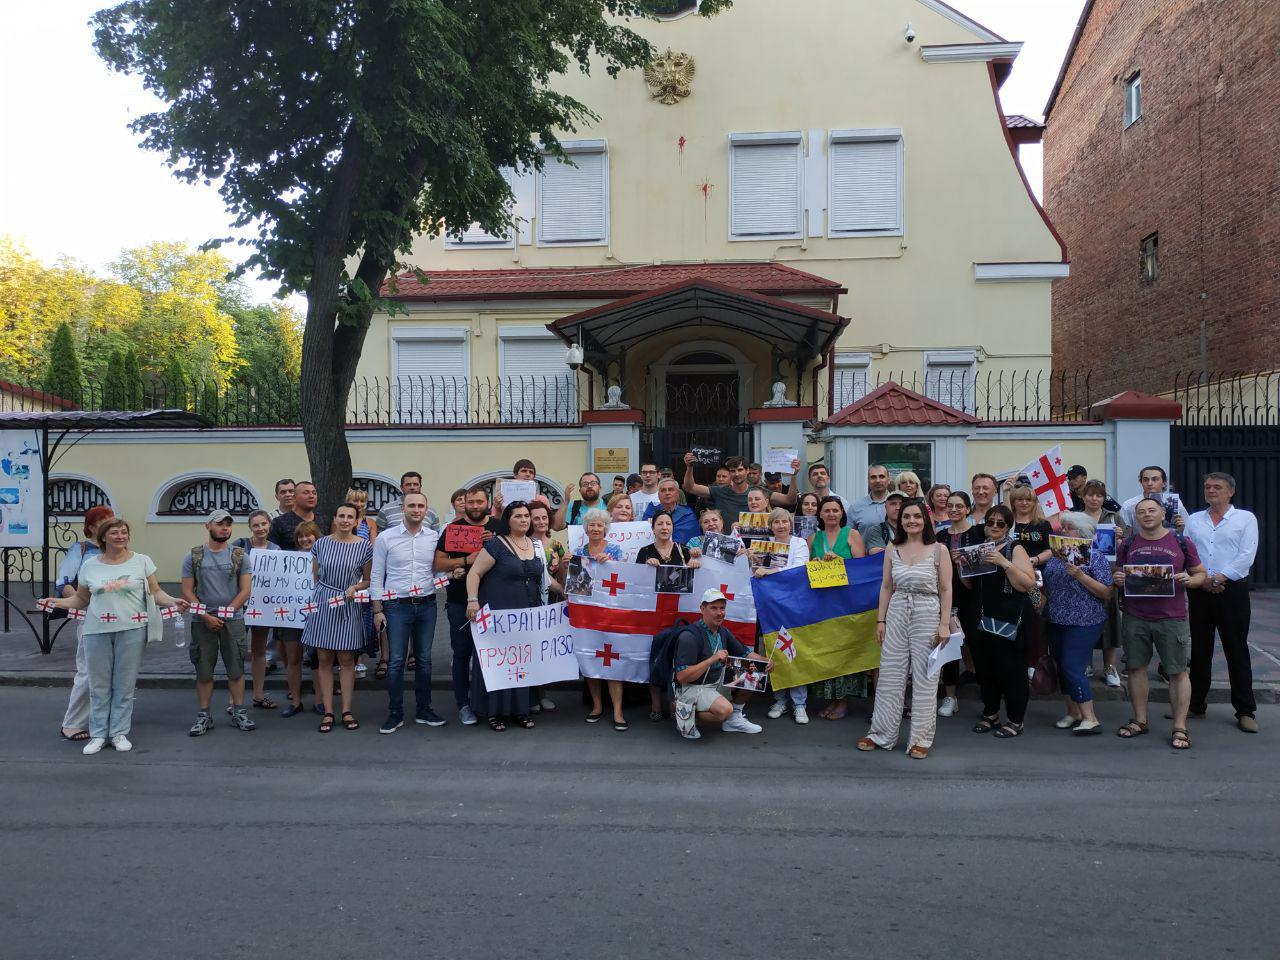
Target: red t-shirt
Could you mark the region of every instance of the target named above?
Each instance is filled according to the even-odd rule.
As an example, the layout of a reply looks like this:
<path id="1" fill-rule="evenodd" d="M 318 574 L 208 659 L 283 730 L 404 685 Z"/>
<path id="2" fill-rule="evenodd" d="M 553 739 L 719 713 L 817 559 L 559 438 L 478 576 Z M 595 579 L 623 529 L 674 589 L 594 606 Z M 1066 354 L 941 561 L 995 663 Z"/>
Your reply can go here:
<path id="1" fill-rule="evenodd" d="M 1183 539 L 1186 549 L 1185 557 L 1175 531 L 1167 531 L 1164 536 L 1156 540 L 1149 540 L 1138 534 L 1119 546 L 1116 562 L 1122 566 L 1150 564 L 1172 565 L 1175 574 L 1201 564 L 1195 545 L 1188 537 Z M 1156 597 L 1124 596 L 1124 614 L 1148 621 L 1187 618 L 1186 589 L 1180 582 L 1175 582 L 1175 593 L 1173 597 Z"/>

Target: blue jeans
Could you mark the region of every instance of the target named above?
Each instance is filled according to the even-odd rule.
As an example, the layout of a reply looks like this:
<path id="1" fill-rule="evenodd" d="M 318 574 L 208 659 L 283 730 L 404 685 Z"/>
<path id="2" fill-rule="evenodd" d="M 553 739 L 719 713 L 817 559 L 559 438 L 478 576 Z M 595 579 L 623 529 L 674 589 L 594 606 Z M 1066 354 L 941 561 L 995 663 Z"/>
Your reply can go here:
<path id="1" fill-rule="evenodd" d="M 785 704 L 789 693 L 792 704 L 797 707 L 806 707 L 808 689 L 807 684 L 795 687 L 774 690 L 774 699 L 776 703 Z"/>
<path id="2" fill-rule="evenodd" d="M 1092 659 L 1093 651 L 1102 631 L 1104 624 L 1077 626 L 1048 623 L 1048 639 L 1051 653 L 1057 666 L 1060 690 L 1075 703 L 1086 703 L 1092 700 L 1091 686 L 1084 672 Z"/>
<path id="3" fill-rule="evenodd" d="M 94 738 L 108 738 L 130 733 L 136 682 L 139 672 L 146 631 L 145 626 L 116 632 L 84 634 L 81 641 L 85 648 L 89 679 L 89 733 Z"/>
<path id="4" fill-rule="evenodd" d="M 446 603 L 446 613 L 450 628 L 450 637 L 452 653 L 452 685 L 457 705 L 459 709 L 470 704 L 470 666 L 474 649 L 470 628 L 470 622 L 466 616 L 466 603 Z"/>
<path id="5" fill-rule="evenodd" d="M 383 610 L 387 621 L 389 660 L 387 683 L 390 715 L 403 718 L 403 692 L 405 667 L 410 643 L 417 662 L 414 682 L 416 710 L 420 712 L 431 706 L 431 653 L 437 618 L 437 605 L 433 598 L 427 602 L 413 603 L 402 600 L 385 602 Z"/>

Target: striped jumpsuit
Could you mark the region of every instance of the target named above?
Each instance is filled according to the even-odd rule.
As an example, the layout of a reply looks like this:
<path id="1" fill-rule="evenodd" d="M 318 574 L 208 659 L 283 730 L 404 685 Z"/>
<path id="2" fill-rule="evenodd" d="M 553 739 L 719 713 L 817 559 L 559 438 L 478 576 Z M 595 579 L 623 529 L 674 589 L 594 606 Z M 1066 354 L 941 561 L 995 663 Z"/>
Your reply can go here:
<path id="1" fill-rule="evenodd" d="M 909 671 L 912 678 L 913 690 L 909 746 L 932 747 L 936 727 L 937 673 L 930 675 L 928 659 L 940 621 L 938 551 L 933 548 L 921 563 L 909 564 L 900 555 L 896 547 L 891 546 L 892 591 L 886 615 L 885 635 L 869 738 L 879 746 L 891 750 L 896 745 L 902 720 L 902 708 Z"/>

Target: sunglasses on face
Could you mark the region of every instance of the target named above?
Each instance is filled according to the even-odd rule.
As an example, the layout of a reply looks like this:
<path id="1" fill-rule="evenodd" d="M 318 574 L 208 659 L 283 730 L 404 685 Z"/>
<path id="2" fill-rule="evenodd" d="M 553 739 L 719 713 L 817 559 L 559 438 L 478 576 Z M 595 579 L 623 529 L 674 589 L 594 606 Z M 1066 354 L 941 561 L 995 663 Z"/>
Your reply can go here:
<path id="1" fill-rule="evenodd" d="M 1006 522 L 1001 519 L 997 520 L 990 520 L 986 521 L 986 527 L 994 529 L 1002 529 L 1007 527 Z"/>

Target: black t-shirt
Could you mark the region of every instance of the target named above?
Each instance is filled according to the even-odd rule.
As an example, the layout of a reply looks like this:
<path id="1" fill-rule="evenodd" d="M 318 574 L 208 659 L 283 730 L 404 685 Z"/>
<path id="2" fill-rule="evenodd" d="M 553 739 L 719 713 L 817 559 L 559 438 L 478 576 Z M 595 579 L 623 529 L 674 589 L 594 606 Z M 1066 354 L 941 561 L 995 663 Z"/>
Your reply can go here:
<path id="1" fill-rule="evenodd" d="M 446 603 L 466 604 L 467 598 L 466 577 L 456 578 L 451 576 L 446 587 Z M 470 524 L 463 518 L 459 518 L 445 525 L 441 532 L 438 551 L 451 558 L 467 557 L 470 553 L 463 551 L 448 551 L 443 549 L 448 528 L 455 525 L 472 526 L 480 526 L 475 524 Z M 498 520 L 490 518 L 483 524 L 483 528 L 496 534 L 500 528 L 500 524 Z"/>
<path id="2" fill-rule="evenodd" d="M 306 521 L 291 510 L 272 520 L 268 540 L 284 550 L 296 551 L 295 530 Z M 320 528 L 322 537 L 330 532 L 332 524 L 331 519 L 316 511 L 313 521 Z"/>
<path id="3" fill-rule="evenodd" d="M 1049 549 L 1049 537 L 1052 533 L 1051 524 L 1046 520 L 1027 523 L 1015 523 L 1014 530 L 1015 541 L 1022 545 L 1029 557 L 1034 557 Z"/>

